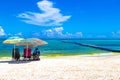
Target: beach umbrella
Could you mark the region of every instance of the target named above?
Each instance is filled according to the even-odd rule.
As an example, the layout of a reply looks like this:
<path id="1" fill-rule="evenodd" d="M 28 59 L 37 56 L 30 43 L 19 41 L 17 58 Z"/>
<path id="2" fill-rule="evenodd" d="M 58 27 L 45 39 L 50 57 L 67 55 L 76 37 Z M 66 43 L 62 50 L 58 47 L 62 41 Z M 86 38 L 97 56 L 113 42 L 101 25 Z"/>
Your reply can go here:
<path id="1" fill-rule="evenodd" d="M 27 46 L 27 49 L 28 47 L 32 47 L 41 46 L 47 44 L 47 42 L 37 38 L 28 38 L 26 39 L 25 39 L 21 41 L 16 44 L 18 46 Z M 28 53 L 28 49 L 27 50 L 27 55 Z"/>
<path id="2" fill-rule="evenodd" d="M 18 46 L 23 46 L 32 47 L 41 46 L 49 43 L 47 43 L 47 42 L 37 38 L 29 38 L 25 39 L 21 41 L 16 44 Z"/>
<path id="3" fill-rule="evenodd" d="M 5 44 L 14 44 L 14 53 L 15 51 L 15 44 L 25 39 L 23 38 L 21 38 L 17 36 L 14 36 L 10 37 L 2 42 Z"/>
<path id="4" fill-rule="evenodd" d="M 2 42 L 5 44 L 14 44 L 14 48 L 15 46 L 15 44 L 25 39 L 23 38 L 21 38 L 17 36 L 12 36 L 14 37 L 10 37 Z"/>
<path id="5" fill-rule="evenodd" d="M 38 46 L 42 46 L 48 44 L 46 41 L 36 38 L 30 38 L 30 39 L 35 41 L 35 45 Z"/>

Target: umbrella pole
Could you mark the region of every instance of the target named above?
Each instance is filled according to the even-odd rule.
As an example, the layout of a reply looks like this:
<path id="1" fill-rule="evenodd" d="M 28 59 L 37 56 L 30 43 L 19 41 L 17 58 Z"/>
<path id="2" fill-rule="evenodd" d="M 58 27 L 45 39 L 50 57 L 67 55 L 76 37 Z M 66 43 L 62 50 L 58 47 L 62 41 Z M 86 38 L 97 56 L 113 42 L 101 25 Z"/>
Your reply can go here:
<path id="1" fill-rule="evenodd" d="M 27 50 L 26 59 L 27 61 L 28 51 L 28 42 L 27 44 Z"/>
<path id="2" fill-rule="evenodd" d="M 14 45 L 14 49 L 13 58 L 15 58 L 15 43 Z"/>

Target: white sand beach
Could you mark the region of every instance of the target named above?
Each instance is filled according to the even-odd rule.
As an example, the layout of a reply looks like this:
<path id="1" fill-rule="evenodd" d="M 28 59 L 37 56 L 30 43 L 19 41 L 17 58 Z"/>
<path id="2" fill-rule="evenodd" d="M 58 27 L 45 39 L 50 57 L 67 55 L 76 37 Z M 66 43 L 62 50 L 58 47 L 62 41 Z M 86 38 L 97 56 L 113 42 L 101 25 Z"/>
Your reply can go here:
<path id="1" fill-rule="evenodd" d="M 120 80 L 120 56 L 118 55 L 116 56 L 101 56 L 103 57 L 97 56 L 92 57 L 88 56 L 68 56 L 64 57 L 48 58 L 41 58 L 41 60 L 40 61 L 36 61 L 21 63 L 5 61 L 1 60 L 0 63 L 0 80 Z"/>

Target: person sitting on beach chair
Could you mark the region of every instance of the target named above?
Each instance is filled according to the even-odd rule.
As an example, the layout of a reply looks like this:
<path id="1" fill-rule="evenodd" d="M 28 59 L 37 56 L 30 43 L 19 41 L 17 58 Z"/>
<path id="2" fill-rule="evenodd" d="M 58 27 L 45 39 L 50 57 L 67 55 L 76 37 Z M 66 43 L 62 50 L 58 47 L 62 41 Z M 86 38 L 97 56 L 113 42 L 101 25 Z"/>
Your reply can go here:
<path id="1" fill-rule="evenodd" d="M 20 56 L 19 49 L 17 48 L 13 48 L 12 53 L 12 58 L 13 60 L 17 60 L 17 62 L 20 58 Z"/>
<path id="2" fill-rule="evenodd" d="M 24 48 L 24 52 L 23 55 L 24 59 L 27 58 L 29 58 L 30 61 L 31 55 L 31 48 Z"/>
<path id="3" fill-rule="evenodd" d="M 39 55 L 40 57 L 40 52 L 38 48 L 35 48 L 34 52 L 33 53 L 33 60 L 40 60 Z"/>

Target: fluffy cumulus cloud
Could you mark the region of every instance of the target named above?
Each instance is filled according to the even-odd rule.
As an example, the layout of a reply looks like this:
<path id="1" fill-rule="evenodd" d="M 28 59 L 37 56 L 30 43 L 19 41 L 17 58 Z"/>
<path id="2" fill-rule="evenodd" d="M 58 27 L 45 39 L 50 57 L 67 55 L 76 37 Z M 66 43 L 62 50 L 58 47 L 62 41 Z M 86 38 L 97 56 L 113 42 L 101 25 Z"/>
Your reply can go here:
<path id="1" fill-rule="evenodd" d="M 0 25 L 0 36 L 4 36 L 5 34 L 4 30 Z"/>
<path id="2" fill-rule="evenodd" d="M 44 0 L 37 3 L 38 8 L 43 12 L 41 13 L 33 12 L 29 12 L 23 13 L 18 15 L 18 17 L 23 18 L 23 21 L 27 23 L 36 25 L 41 26 L 58 26 L 62 25 L 62 23 L 68 20 L 71 16 L 64 16 L 61 12 L 60 14 L 60 9 L 56 8 L 53 7 L 53 3 L 50 1 Z"/>
<path id="3" fill-rule="evenodd" d="M 57 36 L 62 37 L 63 35 L 62 31 L 64 30 L 63 27 L 56 27 L 58 28 L 54 28 L 43 31 L 44 35 L 49 36 L 47 37 L 52 37 Z"/>
<path id="4" fill-rule="evenodd" d="M 47 29 L 49 30 L 44 30 L 43 33 L 44 35 L 50 38 L 81 38 L 83 36 L 82 32 L 78 32 L 74 34 L 68 32 L 64 33 L 63 32 L 64 28 L 62 27 L 56 27 L 58 28 Z"/>

